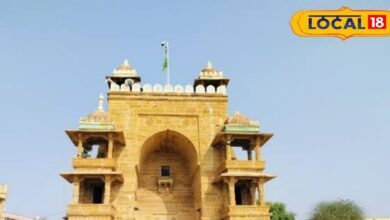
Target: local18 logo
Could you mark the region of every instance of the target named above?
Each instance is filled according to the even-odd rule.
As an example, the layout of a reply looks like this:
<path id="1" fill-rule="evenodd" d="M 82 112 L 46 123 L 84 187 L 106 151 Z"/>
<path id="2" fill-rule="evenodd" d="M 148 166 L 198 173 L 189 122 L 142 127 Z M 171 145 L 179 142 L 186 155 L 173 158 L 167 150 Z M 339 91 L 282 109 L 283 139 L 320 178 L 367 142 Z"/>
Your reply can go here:
<path id="1" fill-rule="evenodd" d="M 294 33 L 300 36 L 309 37 L 314 37 L 318 36 L 322 37 L 331 36 L 338 37 L 344 40 L 353 36 L 376 36 L 374 37 L 390 36 L 390 27 L 387 23 L 390 18 L 390 11 L 380 10 L 352 10 L 346 7 L 344 7 L 338 10 L 323 10 L 299 11 L 293 15 L 290 24 Z"/>

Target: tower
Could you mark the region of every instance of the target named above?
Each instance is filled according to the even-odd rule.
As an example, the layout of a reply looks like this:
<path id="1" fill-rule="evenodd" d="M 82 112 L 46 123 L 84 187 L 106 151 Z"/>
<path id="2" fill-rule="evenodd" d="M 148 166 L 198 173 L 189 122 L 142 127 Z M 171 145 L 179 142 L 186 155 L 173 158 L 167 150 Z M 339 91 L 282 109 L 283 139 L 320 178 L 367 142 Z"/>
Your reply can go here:
<path id="1" fill-rule="evenodd" d="M 108 112 L 103 112 L 103 96 L 99 96 L 98 110 L 80 120 L 79 129 L 66 131 L 72 142 L 77 148 L 73 163 L 74 171 L 60 174 L 73 185 L 73 201 L 68 205 L 67 216 L 69 220 L 90 219 L 98 220 L 113 219 L 171 219 L 179 220 L 216 219 L 252 219 L 269 220 L 269 209 L 265 203 L 264 184 L 275 177 L 264 173 L 265 163 L 261 157 L 261 148 L 273 135 L 260 132 L 259 123 L 237 112 L 228 118 L 228 104 L 227 87 L 229 80 L 209 62 L 192 85 L 179 85 L 141 84 L 141 79 L 133 67 L 126 60 L 122 65 L 115 69 L 113 73 L 106 77 L 108 86 Z M 242 160 L 233 152 L 238 148 L 246 151 L 247 158 Z"/>

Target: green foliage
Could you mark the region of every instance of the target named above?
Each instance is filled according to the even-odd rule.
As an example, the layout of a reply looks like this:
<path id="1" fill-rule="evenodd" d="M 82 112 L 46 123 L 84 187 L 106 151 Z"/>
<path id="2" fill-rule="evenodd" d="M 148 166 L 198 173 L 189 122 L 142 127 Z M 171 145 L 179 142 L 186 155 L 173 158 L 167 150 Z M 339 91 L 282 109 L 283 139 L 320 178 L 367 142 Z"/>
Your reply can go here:
<path id="1" fill-rule="evenodd" d="M 310 219 L 311 220 L 364 220 L 364 213 L 362 209 L 356 204 L 352 201 L 348 200 L 336 200 L 338 201 L 323 202 L 319 203 L 315 208 Z"/>
<path id="2" fill-rule="evenodd" d="M 270 206 L 271 220 L 295 220 L 295 214 L 286 210 L 286 207 L 284 203 L 278 202 L 269 202 L 266 204 Z"/>

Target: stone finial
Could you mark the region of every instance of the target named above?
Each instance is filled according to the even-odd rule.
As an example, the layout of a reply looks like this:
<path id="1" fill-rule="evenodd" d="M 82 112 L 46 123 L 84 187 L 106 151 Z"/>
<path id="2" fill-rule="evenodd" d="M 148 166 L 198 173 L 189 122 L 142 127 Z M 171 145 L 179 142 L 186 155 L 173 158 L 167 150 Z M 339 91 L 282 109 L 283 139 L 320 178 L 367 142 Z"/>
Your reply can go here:
<path id="1" fill-rule="evenodd" d="M 104 112 L 104 108 L 103 105 L 104 101 L 104 97 L 102 93 L 99 95 L 98 106 L 97 110 L 100 112 Z"/>
<path id="2" fill-rule="evenodd" d="M 208 61 L 207 63 L 207 67 L 208 69 L 212 69 L 213 68 L 211 62 L 212 61 Z"/>
<path id="3" fill-rule="evenodd" d="M 221 79 L 223 78 L 223 74 L 222 72 L 217 70 L 217 69 L 213 67 L 211 61 L 208 61 L 206 67 L 201 70 L 199 79 Z"/>
<path id="4" fill-rule="evenodd" d="M 103 102 L 104 104 L 104 98 L 103 94 L 100 94 L 99 97 L 98 102 L 98 106 L 96 111 L 92 113 L 85 117 L 82 117 L 79 122 L 79 129 L 82 130 L 115 130 L 115 126 L 114 122 L 110 118 L 109 114 L 104 111 Z"/>

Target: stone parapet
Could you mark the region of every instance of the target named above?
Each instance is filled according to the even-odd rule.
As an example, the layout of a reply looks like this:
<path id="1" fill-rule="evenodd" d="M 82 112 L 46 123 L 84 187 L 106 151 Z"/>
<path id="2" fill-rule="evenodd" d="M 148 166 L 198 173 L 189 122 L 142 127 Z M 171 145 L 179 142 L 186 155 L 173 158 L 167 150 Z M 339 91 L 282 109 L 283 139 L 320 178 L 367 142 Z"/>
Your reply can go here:
<path id="1" fill-rule="evenodd" d="M 270 214 L 269 213 L 269 206 L 264 205 L 260 206 L 256 205 L 237 205 L 235 206 L 230 206 L 226 207 L 221 211 L 221 215 L 222 219 L 246 218 L 256 217 L 256 219 L 261 219 L 259 220 L 265 219 L 269 219 Z"/>
<path id="2" fill-rule="evenodd" d="M 206 94 L 227 95 L 227 89 L 226 85 L 221 85 L 216 87 L 212 85 L 209 85 L 206 87 L 202 85 L 198 85 L 194 87 L 193 85 L 189 85 L 183 86 L 178 84 L 176 85 L 168 85 L 170 84 L 164 86 L 160 84 L 151 85 L 147 83 L 142 85 L 139 83 L 135 83 L 131 85 L 125 83 L 121 85 L 117 85 L 113 80 L 109 80 L 109 84 L 110 92 L 123 92 L 146 93 L 165 93 L 188 94 Z"/>
<path id="3" fill-rule="evenodd" d="M 238 171 L 238 170 L 243 172 L 247 171 L 251 172 L 258 171 L 260 172 L 265 169 L 265 165 L 266 165 L 265 161 L 261 160 L 260 161 L 254 160 L 225 160 L 221 165 L 219 169 L 218 170 L 218 174 L 219 174 L 225 171 L 229 172 L 230 171 Z"/>
<path id="4" fill-rule="evenodd" d="M 85 216 L 92 217 L 107 217 L 103 219 L 112 219 L 114 215 L 114 209 L 112 205 L 100 204 L 69 204 L 68 207 L 67 211 L 67 215 L 69 218 L 76 217 L 81 217 Z M 103 218 L 98 218 L 101 219 Z"/>
<path id="5" fill-rule="evenodd" d="M 74 169 L 79 170 L 86 170 L 90 169 L 97 170 L 97 169 L 104 170 L 115 170 L 116 168 L 116 161 L 113 159 L 108 159 L 104 158 L 100 159 L 101 158 L 96 159 L 88 158 L 74 158 L 73 161 L 73 165 Z"/>

